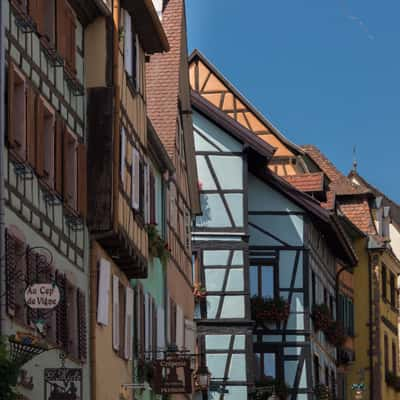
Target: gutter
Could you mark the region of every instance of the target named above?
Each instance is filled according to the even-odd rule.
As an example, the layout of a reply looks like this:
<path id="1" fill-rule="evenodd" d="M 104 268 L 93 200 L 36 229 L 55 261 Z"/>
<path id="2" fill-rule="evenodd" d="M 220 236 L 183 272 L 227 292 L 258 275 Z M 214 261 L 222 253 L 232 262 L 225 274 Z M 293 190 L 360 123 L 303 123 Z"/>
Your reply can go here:
<path id="1" fill-rule="evenodd" d="M 3 319 L 5 315 L 5 303 L 1 294 L 3 293 L 3 277 L 5 283 L 5 207 L 4 194 L 5 188 L 4 179 L 5 175 L 4 166 L 5 136 L 5 55 L 5 27 L 3 23 L 4 1 L 0 2 L 0 337 L 3 332 Z M 4 285 L 4 291 L 6 288 Z"/>

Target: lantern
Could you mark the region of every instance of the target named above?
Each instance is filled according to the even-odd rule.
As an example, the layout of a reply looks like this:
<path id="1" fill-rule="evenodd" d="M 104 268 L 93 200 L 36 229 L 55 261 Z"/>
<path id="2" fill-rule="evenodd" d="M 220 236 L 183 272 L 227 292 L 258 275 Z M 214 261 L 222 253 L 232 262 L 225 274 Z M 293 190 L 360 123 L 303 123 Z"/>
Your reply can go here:
<path id="1" fill-rule="evenodd" d="M 202 391 L 207 391 L 210 385 L 211 374 L 206 366 L 200 366 L 197 370 L 195 374 L 195 378 L 196 386 Z"/>

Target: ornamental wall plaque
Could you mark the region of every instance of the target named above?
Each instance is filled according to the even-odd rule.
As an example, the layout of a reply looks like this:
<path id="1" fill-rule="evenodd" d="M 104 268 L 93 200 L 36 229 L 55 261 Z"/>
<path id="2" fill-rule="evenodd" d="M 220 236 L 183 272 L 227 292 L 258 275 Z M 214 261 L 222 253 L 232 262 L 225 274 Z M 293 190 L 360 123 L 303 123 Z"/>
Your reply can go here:
<path id="1" fill-rule="evenodd" d="M 60 301 L 60 291 L 58 287 L 55 283 L 37 283 L 28 286 L 25 291 L 25 302 L 28 307 L 32 309 L 45 309 L 50 310 L 56 308 Z"/>
<path id="2" fill-rule="evenodd" d="M 61 368 L 47 368 L 44 370 L 45 392 L 45 400 L 82 400 L 82 369 L 78 368 L 67 368 L 63 367 Z"/>

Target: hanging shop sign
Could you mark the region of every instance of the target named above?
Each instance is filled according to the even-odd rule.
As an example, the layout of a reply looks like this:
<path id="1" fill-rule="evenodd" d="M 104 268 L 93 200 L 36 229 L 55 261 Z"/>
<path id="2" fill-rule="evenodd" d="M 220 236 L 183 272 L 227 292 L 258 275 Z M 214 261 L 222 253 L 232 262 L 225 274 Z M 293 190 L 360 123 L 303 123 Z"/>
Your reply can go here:
<path id="1" fill-rule="evenodd" d="M 25 291 L 25 302 L 27 306 L 33 309 L 53 309 L 59 304 L 60 300 L 60 291 L 57 285 L 50 283 L 41 283 L 39 284 L 33 284 L 27 287 Z"/>
<path id="2" fill-rule="evenodd" d="M 185 393 L 187 394 L 192 393 L 192 371 L 190 365 L 190 359 L 186 356 L 172 355 L 174 356 L 168 356 L 164 359 L 155 361 L 154 366 L 154 385 L 153 389 L 156 394 L 174 394 Z"/>
<path id="3" fill-rule="evenodd" d="M 44 370 L 45 378 L 44 376 L 45 384 L 45 400 L 82 400 L 82 369 L 76 368 L 48 368 Z"/>

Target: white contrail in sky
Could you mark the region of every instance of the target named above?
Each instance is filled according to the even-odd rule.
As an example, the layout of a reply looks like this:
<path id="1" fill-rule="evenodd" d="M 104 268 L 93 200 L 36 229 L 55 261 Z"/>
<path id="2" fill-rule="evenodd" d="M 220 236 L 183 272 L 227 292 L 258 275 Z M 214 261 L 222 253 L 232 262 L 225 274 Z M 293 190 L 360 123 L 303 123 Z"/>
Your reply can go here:
<path id="1" fill-rule="evenodd" d="M 351 14 L 350 7 L 348 3 L 348 0 L 341 0 L 341 1 L 346 18 L 355 23 L 364 31 L 368 38 L 369 39 L 374 41 L 375 37 L 369 30 L 367 25 L 362 18 Z"/>

